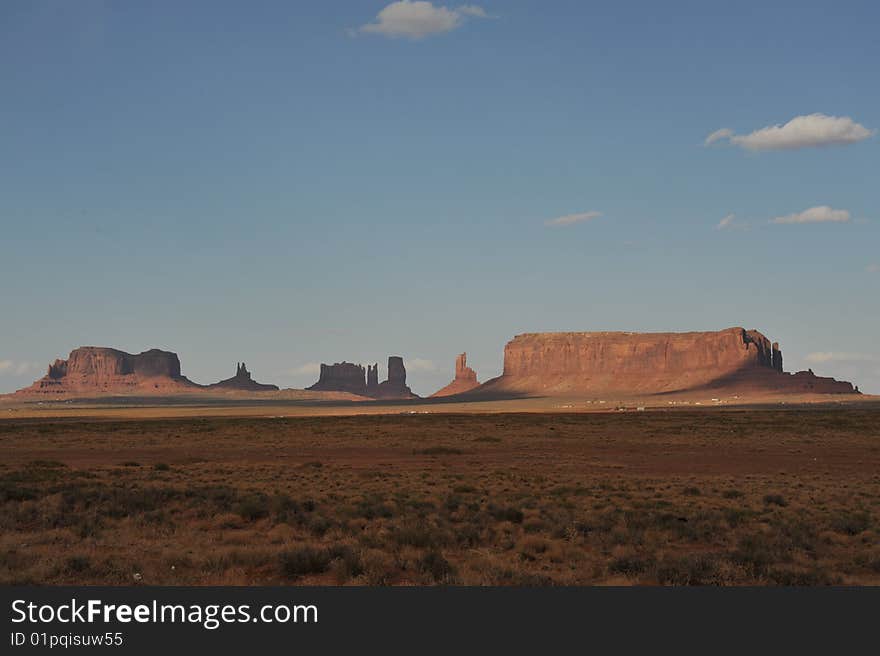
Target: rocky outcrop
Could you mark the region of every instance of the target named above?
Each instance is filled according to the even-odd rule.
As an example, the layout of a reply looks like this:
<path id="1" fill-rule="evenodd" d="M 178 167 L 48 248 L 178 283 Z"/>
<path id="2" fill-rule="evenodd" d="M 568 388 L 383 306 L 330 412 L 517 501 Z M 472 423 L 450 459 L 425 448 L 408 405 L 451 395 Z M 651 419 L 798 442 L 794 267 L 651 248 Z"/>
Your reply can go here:
<path id="1" fill-rule="evenodd" d="M 366 395 L 366 388 L 365 371 L 363 366 L 343 361 L 332 365 L 320 364 L 320 370 L 319 379 L 315 384 L 305 389 L 313 391 L 342 391 L 362 396 Z"/>
<path id="2" fill-rule="evenodd" d="M 388 359 L 388 376 L 387 380 L 380 383 L 373 397 L 381 399 L 399 399 L 418 398 L 406 384 L 406 371 L 402 357 L 398 356 L 390 356 Z"/>
<path id="3" fill-rule="evenodd" d="M 278 386 L 269 384 L 262 384 L 253 380 L 251 374 L 247 369 L 244 362 L 237 363 L 237 370 L 235 376 L 221 381 L 208 386 L 208 389 L 216 389 L 246 391 L 258 392 L 261 391 L 279 391 Z"/>
<path id="4" fill-rule="evenodd" d="M 378 371 L 378 363 L 374 363 L 373 365 L 368 365 L 367 372 L 366 395 L 374 398 L 378 393 L 379 388 Z"/>
<path id="5" fill-rule="evenodd" d="M 47 374 L 28 388 L 17 391 L 17 395 L 64 396 L 80 396 L 130 394 L 165 394 L 198 390 L 199 386 L 182 376 L 179 358 L 175 353 L 154 349 L 135 355 L 111 348 L 99 347 L 80 347 L 71 352 L 67 360 L 58 359 L 48 367 Z"/>
<path id="6" fill-rule="evenodd" d="M 318 382 L 306 389 L 313 391 L 340 391 L 378 399 L 396 399 L 417 398 L 406 385 L 406 372 L 402 357 L 392 355 L 388 360 L 388 380 L 378 383 L 378 364 L 368 365 L 366 371 L 362 365 L 344 362 L 331 365 L 321 364 L 320 376 Z"/>
<path id="7" fill-rule="evenodd" d="M 594 332 L 557 333 L 537 333 L 518 335 L 505 346 L 503 375 L 481 386 L 480 392 L 508 392 L 556 395 L 570 393 L 617 393 L 623 395 L 654 394 L 708 388 L 754 389 L 782 392 L 855 393 L 851 383 L 816 377 L 811 373 L 785 374 L 782 370 L 782 356 L 778 343 L 772 343 L 760 332 L 737 327 L 715 332 L 666 333 Z"/>
<path id="8" fill-rule="evenodd" d="M 479 386 L 476 372 L 467 366 L 466 353 L 461 353 L 456 359 L 454 380 L 449 384 L 431 395 L 431 398 L 445 397 L 464 393 L 473 390 Z"/>

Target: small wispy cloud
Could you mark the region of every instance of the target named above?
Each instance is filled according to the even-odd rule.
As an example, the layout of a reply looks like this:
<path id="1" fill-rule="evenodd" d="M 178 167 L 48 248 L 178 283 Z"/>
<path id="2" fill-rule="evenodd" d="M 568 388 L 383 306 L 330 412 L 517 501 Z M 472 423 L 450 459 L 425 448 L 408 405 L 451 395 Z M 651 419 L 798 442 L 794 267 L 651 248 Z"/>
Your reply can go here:
<path id="1" fill-rule="evenodd" d="M 545 225 L 551 227 L 560 227 L 573 225 L 579 223 L 587 222 L 604 216 L 600 211 L 589 211 L 588 212 L 578 213 L 566 215 L 545 221 Z"/>
<path id="2" fill-rule="evenodd" d="M 768 126 L 744 135 L 738 135 L 728 128 L 722 128 L 711 133 L 704 141 L 705 147 L 723 141 L 751 151 L 780 150 L 791 150 L 803 148 L 854 144 L 865 140 L 877 134 L 877 129 L 869 129 L 846 116 L 839 117 L 816 113 L 795 117 L 786 123 Z"/>
<path id="3" fill-rule="evenodd" d="M 771 223 L 778 224 L 794 224 L 825 223 L 829 222 L 836 223 L 841 223 L 850 221 L 850 215 L 849 211 L 841 209 L 834 209 L 829 206 L 815 206 L 800 212 L 774 218 L 770 220 Z"/>
<path id="4" fill-rule="evenodd" d="M 413 358 L 405 360 L 405 366 L 408 371 L 414 372 L 418 371 L 425 372 L 432 372 L 437 370 L 436 366 L 433 361 L 427 359 L 417 358 Z"/>
<path id="5" fill-rule="evenodd" d="M 483 19 L 492 18 L 482 7 L 475 5 L 464 5 L 452 8 L 436 5 L 429 1 L 417 0 L 399 0 L 384 7 L 377 15 L 374 21 L 361 26 L 351 32 L 373 34 L 394 38 L 406 38 L 417 40 L 427 36 L 449 32 L 460 27 L 470 18 Z"/>
<path id="6" fill-rule="evenodd" d="M 40 365 L 34 363 L 22 361 L 18 361 L 7 359 L 0 360 L 0 374 L 20 376 L 33 372 L 36 372 L 40 370 Z"/>
<path id="7" fill-rule="evenodd" d="M 843 352 L 813 352 L 808 354 L 805 358 L 807 362 L 816 364 L 836 362 L 837 363 L 869 363 L 880 362 L 880 357 L 868 354 Z"/>
<path id="8" fill-rule="evenodd" d="M 880 264 L 876 263 L 872 263 L 868 265 L 867 265 L 866 269 L 865 269 L 867 273 L 880 273 Z"/>
<path id="9" fill-rule="evenodd" d="M 320 363 L 314 362 L 309 362 L 289 370 L 285 373 L 289 375 L 318 375 L 320 372 Z"/>
<path id="10" fill-rule="evenodd" d="M 749 224 L 737 218 L 735 214 L 731 213 L 725 216 L 716 224 L 715 229 L 719 231 L 734 230 L 745 230 L 749 229 Z"/>

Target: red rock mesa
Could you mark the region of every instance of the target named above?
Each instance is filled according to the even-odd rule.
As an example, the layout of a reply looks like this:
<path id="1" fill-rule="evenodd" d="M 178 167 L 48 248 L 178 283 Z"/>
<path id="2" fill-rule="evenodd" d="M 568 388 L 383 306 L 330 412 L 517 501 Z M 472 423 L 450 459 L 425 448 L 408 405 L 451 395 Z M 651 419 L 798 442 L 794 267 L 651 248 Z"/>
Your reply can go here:
<path id="1" fill-rule="evenodd" d="M 62 395 L 86 396 L 100 394 L 165 394 L 194 391 L 201 388 L 182 375 L 178 356 L 174 353 L 153 349 L 134 355 L 116 349 L 100 347 L 81 347 L 72 351 L 67 360 L 59 359 L 49 366 L 47 374 L 29 387 L 18 391 L 18 395 L 39 395 L 43 396 Z"/>
<path id="2" fill-rule="evenodd" d="M 454 380 L 449 384 L 433 394 L 430 398 L 442 397 L 465 393 L 478 387 L 479 385 L 476 372 L 467 366 L 466 357 L 466 353 L 461 353 L 456 359 Z"/>
<path id="3" fill-rule="evenodd" d="M 782 352 L 760 332 L 737 327 L 715 332 L 665 333 L 597 332 L 537 333 L 518 335 L 505 346 L 503 375 L 482 385 L 479 392 L 508 392 L 553 395 L 572 393 L 618 393 L 622 395 L 656 394 L 701 389 L 723 389 L 794 393 L 851 394 L 857 392 L 850 383 L 815 376 L 811 371 L 788 374 L 782 371 Z"/>
<path id="4" fill-rule="evenodd" d="M 275 385 L 258 383 L 252 379 L 251 373 L 247 369 L 244 362 L 237 364 L 237 370 L 235 376 L 207 386 L 208 389 L 219 389 L 249 391 L 277 391 L 280 389 Z"/>

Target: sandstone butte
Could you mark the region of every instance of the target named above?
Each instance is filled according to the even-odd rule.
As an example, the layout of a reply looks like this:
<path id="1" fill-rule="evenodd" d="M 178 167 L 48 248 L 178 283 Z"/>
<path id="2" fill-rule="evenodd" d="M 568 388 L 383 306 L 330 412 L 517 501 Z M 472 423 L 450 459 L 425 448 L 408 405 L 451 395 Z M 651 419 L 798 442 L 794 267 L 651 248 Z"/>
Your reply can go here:
<path id="1" fill-rule="evenodd" d="M 792 374 L 783 372 L 782 354 L 777 343 L 772 343 L 758 331 L 735 327 L 715 332 L 664 333 L 597 332 L 534 333 L 518 335 L 505 346 L 503 375 L 484 383 L 475 393 L 510 393 L 554 396 L 572 393 L 617 393 L 628 396 L 669 393 L 697 390 L 719 390 L 799 394 L 853 394 L 859 391 L 850 383 L 816 376 L 810 370 Z"/>
<path id="2" fill-rule="evenodd" d="M 406 384 L 406 371 L 402 356 L 389 356 L 388 361 L 388 380 L 378 383 L 378 364 L 368 365 L 366 371 L 362 365 L 346 362 L 336 363 L 332 365 L 321 364 L 319 380 L 306 390 L 313 391 L 331 391 L 346 392 L 373 399 L 413 399 L 418 398 Z"/>
<path id="3" fill-rule="evenodd" d="M 259 383 L 253 380 L 251 374 L 247 369 L 245 363 L 237 363 L 237 368 L 235 376 L 207 386 L 207 389 L 220 389 L 244 391 L 278 391 L 279 387 L 275 385 Z"/>
<path id="4" fill-rule="evenodd" d="M 455 370 L 455 375 L 453 381 L 433 394 L 428 398 L 435 398 L 451 396 L 466 393 L 480 386 L 478 381 L 476 372 L 467 365 L 466 353 L 462 353 L 456 357 Z"/>

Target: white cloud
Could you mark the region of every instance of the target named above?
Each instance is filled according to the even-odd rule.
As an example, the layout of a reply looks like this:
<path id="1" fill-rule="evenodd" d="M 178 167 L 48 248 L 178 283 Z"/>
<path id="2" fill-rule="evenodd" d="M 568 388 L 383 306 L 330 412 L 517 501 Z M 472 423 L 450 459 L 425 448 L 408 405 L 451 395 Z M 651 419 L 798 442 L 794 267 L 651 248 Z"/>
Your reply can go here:
<path id="1" fill-rule="evenodd" d="M 399 0 L 388 5 L 379 12 L 373 22 L 361 26 L 357 31 L 391 37 L 401 37 L 413 39 L 420 39 L 429 35 L 446 33 L 458 28 L 469 18 L 490 18 L 489 14 L 481 7 L 474 5 L 465 5 L 449 9 L 444 6 L 435 6 L 432 2 L 421 0 Z"/>
<path id="2" fill-rule="evenodd" d="M 21 376 L 31 372 L 39 371 L 40 366 L 34 363 L 28 362 L 17 362 L 9 359 L 0 360 L 0 373 L 4 373 L 10 375 Z"/>
<path id="3" fill-rule="evenodd" d="M 436 371 L 436 367 L 432 360 L 417 358 L 413 358 L 405 361 L 405 366 L 408 371 L 416 371 L 431 372 Z"/>
<path id="4" fill-rule="evenodd" d="M 869 264 L 866 268 L 866 272 L 869 273 L 880 273 L 880 264 L 876 263 L 871 263 L 873 264 Z"/>
<path id="5" fill-rule="evenodd" d="M 835 223 L 848 222 L 850 219 L 850 213 L 846 210 L 834 209 L 828 206 L 816 206 L 800 212 L 778 217 L 771 219 L 771 223 L 780 224 L 797 224 L 816 223 L 837 222 Z"/>
<path id="6" fill-rule="evenodd" d="M 867 354 L 840 352 L 814 352 L 808 354 L 805 358 L 806 362 L 813 363 L 846 362 L 849 363 L 863 363 L 880 362 L 880 357 Z"/>
<path id="7" fill-rule="evenodd" d="M 288 375 L 318 375 L 320 372 L 320 363 L 310 362 L 286 371 Z"/>
<path id="8" fill-rule="evenodd" d="M 703 141 L 706 146 L 726 139 L 730 143 L 752 151 L 775 150 L 787 150 L 811 147 L 852 144 L 868 139 L 877 133 L 877 129 L 869 129 L 847 117 L 828 116 L 819 112 L 809 115 L 797 116 L 784 124 L 765 127 L 745 135 L 738 135 L 728 128 L 723 128 L 712 133 Z"/>
<path id="9" fill-rule="evenodd" d="M 722 140 L 724 139 L 728 139 L 734 135 L 733 130 L 726 128 L 722 128 L 708 135 L 704 141 L 704 145 L 707 146 Z"/>
<path id="10" fill-rule="evenodd" d="M 731 213 L 722 218 L 719 222 L 716 227 L 717 230 L 725 230 L 734 227 L 735 218 L 735 214 Z"/>
<path id="11" fill-rule="evenodd" d="M 553 227 L 569 226 L 578 223 L 591 221 L 604 215 L 600 212 L 596 211 L 589 211 L 587 212 L 570 214 L 545 221 L 545 225 Z"/>

